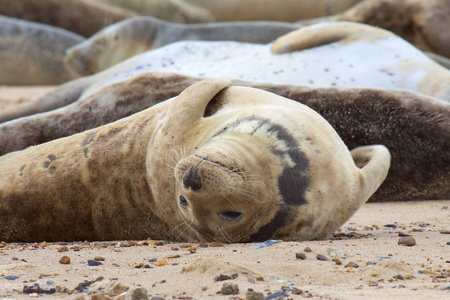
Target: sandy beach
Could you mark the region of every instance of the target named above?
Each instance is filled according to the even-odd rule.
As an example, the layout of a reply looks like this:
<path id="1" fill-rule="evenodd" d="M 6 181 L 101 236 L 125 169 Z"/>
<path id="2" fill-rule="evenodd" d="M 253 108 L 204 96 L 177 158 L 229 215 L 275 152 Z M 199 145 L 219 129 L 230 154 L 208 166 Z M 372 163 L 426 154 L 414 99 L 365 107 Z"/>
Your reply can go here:
<path id="1" fill-rule="evenodd" d="M 247 244 L 183 244 L 149 239 L 145 241 L 119 241 L 105 242 L 85 241 L 66 243 L 2 244 L 0 251 L 0 299 L 27 299 L 31 298 L 60 299 L 125 299 L 127 290 L 131 288 L 130 292 L 146 290 L 149 299 L 227 299 L 263 299 L 261 293 L 266 297 L 283 296 L 287 299 L 313 298 L 318 299 L 447 299 L 450 295 L 450 201 L 423 201 L 425 202 L 367 203 L 330 239 L 319 241 L 291 242 L 280 242 L 264 248 L 254 249 L 258 244 L 251 243 Z M 399 245 L 400 235 L 412 236 L 415 242 L 414 246 Z M 228 291 L 221 289 L 226 282 L 238 286 L 229 290 L 237 294 L 223 295 Z M 70 264 L 64 264 L 59 261 L 64 255 L 70 258 Z M 253 289 L 255 298 L 246 295 L 248 289 Z M 91 267 L 92 261 L 99 261 L 101 265 Z M 327 261 L 318 260 L 317 255 L 323 255 Z"/>

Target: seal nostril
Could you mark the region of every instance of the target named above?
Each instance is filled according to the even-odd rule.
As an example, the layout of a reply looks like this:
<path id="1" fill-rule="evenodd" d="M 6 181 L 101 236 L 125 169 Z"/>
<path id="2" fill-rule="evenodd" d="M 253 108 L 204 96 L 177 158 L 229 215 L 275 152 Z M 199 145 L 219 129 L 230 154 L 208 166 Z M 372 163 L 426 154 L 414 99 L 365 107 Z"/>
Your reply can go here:
<path id="1" fill-rule="evenodd" d="M 188 206 L 188 203 L 184 196 L 180 195 L 179 200 L 180 205 L 184 207 Z"/>
<path id="2" fill-rule="evenodd" d="M 241 212 L 233 211 L 223 211 L 225 212 L 221 212 L 220 215 L 228 219 L 235 219 L 239 218 L 242 214 Z"/>
<path id="3" fill-rule="evenodd" d="M 184 177 L 183 180 L 183 184 L 185 187 L 186 188 L 190 188 L 194 191 L 197 191 L 201 189 L 202 187 L 201 180 L 199 174 L 199 169 L 192 166 L 189 171 Z"/>

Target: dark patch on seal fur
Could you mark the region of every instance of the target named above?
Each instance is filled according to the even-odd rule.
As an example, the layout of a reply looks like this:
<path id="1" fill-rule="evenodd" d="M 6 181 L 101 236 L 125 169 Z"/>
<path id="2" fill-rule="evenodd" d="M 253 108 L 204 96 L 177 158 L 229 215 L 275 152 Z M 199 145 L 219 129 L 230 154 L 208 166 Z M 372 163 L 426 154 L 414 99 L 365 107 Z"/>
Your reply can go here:
<path id="1" fill-rule="evenodd" d="M 87 135 L 85 139 L 83 141 L 81 145 L 83 147 L 88 145 L 92 142 L 95 137 L 97 133 L 97 131 L 95 132 L 93 132 Z"/>
<path id="2" fill-rule="evenodd" d="M 198 165 L 194 165 L 196 166 L 191 166 L 190 170 L 185 175 L 183 178 L 183 184 L 186 188 L 190 188 L 194 191 L 199 191 L 202 187 L 201 179 L 198 173 L 199 169 Z"/>
<path id="3" fill-rule="evenodd" d="M 273 237 L 273 236 L 278 229 L 281 228 L 290 223 L 290 216 L 292 211 L 293 211 L 291 207 L 284 205 L 279 208 L 279 209 L 272 220 L 270 222 L 259 228 L 258 232 L 251 235 L 249 241 L 254 242 L 267 240 Z"/>
<path id="4" fill-rule="evenodd" d="M 48 161 L 44 162 L 43 167 L 47 169 L 50 166 L 51 162 L 55 161 L 57 158 L 57 157 L 53 155 L 49 155 L 48 157 Z"/>
<path id="5" fill-rule="evenodd" d="M 282 162 L 284 157 L 287 156 L 295 163 L 295 167 L 290 167 L 285 164 L 282 165 L 283 171 L 278 180 L 278 189 L 284 204 L 296 206 L 307 204 L 305 195 L 310 183 L 308 175 L 309 162 L 305 154 L 304 154 L 299 150 L 299 146 L 297 142 L 284 127 L 278 124 L 274 124 L 268 119 L 264 119 L 251 117 L 236 122 L 214 136 L 216 137 L 226 132 L 232 131 L 241 125 L 248 122 L 257 122 L 257 124 L 249 134 L 254 135 L 264 126 L 266 126 L 269 133 L 276 135 L 277 139 L 284 142 L 288 146 L 288 150 L 286 151 L 279 150 L 274 147 L 270 146 L 271 152 L 279 157 Z"/>
<path id="6" fill-rule="evenodd" d="M 25 165 L 21 166 L 21 168 L 19 170 L 20 173 L 19 176 L 23 176 L 23 172 L 26 167 L 26 165 Z"/>

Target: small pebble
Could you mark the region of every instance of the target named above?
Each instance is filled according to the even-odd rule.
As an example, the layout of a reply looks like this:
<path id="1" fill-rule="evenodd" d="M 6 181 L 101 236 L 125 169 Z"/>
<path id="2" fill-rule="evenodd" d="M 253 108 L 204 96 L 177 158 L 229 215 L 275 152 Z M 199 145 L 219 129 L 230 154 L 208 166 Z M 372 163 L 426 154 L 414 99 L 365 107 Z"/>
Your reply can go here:
<path id="1" fill-rule="evenodd" d="M 341 251 L 329 249 L 328 248 L 327 253 L 331 256 L 342 258 L 345 258 L 345 254 Z"/>
<path id="2" fill-rule="evenodd" d="M 111 300 L 113 299 L 104 295 L 99 294 L 95 294 L 91 296 L 91 300 Z"/>
<path id="3" fill-rule="evenodd" d="M 163 259 L 159 259 L 156 261 L 156 265 L 159 266 L 164 266 L 168 264 L 167 260 Z"/>
<path id="4" fill-rule="evenodd" d="M 54 283 L 53 280 L 48 280 L 47 283 L 47 285 L 52 285 Z"/>
<path id="5" fill-rule="evenodd" d="M 203 291 L 206 291 L 208 289 L 208 285 L 207 284 L 203 284 L 201 287 L 202 292 Z"/>
<path id="6" fill-rule="evenodd" d="M 324 261 L 328 261 L 329 259 L 325 256 L 321 254 L 319 254 L 315 257 L 319 260 Z"/>
<path id="7" fill-rule="evenodd" d="M 232 279 L 231 276 L 227 275 L 220 274 L 220 275 L 215 277 L 214 280 L 215 281 L 223 281 L 227 280 Z"/>
<path id="8" fill-rule="evenodd" d="M 383 226 L 385 227 L 392 228 L 396 229 L 394 228 L 397 228 L 397 225 L 393 224 L 387 224 L 385 225 Z"/>
<path id="9" fill-rule="evenodd" d="M 265 299 L 266 300 L 282 298 L 287 297 L 286 293 L 283 291 L 279 291 L 277 292 L 276 292 L 267 296 Z"/>
<path id="10" fill-rule="evenodd" d="M 35 294 L 33 293 L 40 294 L 54 294 L 56 291 L 55 287 L 47 290 L 48 289 L 43 289 L 39 286 L 40 285 L 36 283 L 30 286 L 24 286 L 23 289 L 23 293 L 26 294 Z"/>
<path id="11" fill-rule="evenodd" d="M 414 238 L 410 236 L 406 237 L 403 237 L 399 239 L 398 244 L 399 245 L 409 246 L 413 246 L 416 245 L 416 242 Z"/>
<path id="12" fill-rule="evenodd" d="M 268 240 L 254 247 L 254 249 L 258 249 L 270 246 L 274 244 L 279 243 L 278 240 Z"/>
<path id="13" fill-rule="evenodd" d="M 443 284 L 445 285 L 441 285 L 436 288 L 438 290 L 450 290 L 450 284 Z"/>
<path id="14" fill-rule="evenodd" d="M 12 257 L 12 260 L 16 260 L 15 261 L 19 260 L 18 257 Z"/>
<path id="15" fill-rule="evenodd" d="M 440 230 L 438 231 L 442 234 L 450 234 L 450 230 L 444 229 L 445 230 Z"/>
<path id="16" fill-rule="evenodd" d="M 68 256 L 64 256 L 58 261 L 62 264 L 70 264 L 71 261 L 69 257 Z"/>
<path id="17" fill-rule="evenodd" d="M 305 260 L 306 259 L 306 255 L 303 253 L 296 253 L 296 258 L 298 259 Z"/>
<path id="18" fill-rule="evenodd" d="M 337 257 L 333 258 L 333 260 L 334 261 L 336 265 L 342 265 L 342 261 Z"/>
<path id="19" fill-rule="evenodd" d="M 96 256 L 95 258 L 94 256 L 94 260 L 99 261 L 105 261 L 105 258 L 100 256 Z"/>
<path id="20" fill-rule="evenodd" d="M 407 232 L 401 231 L 400 233 L 399 231 L 399 236 L 402 237 L 407 237 L 411 235 Z"/>
<path id="21" fill-rule="evenodd" d="M 139 287 L 131 287 L 127 292 L 125 298 L 127 300 L 147 300 L 148 298 L 147 291 L 145 288 Z"/>
<path id="22" fill-rule="evenodd" d="M 98 266 L 102 265 L 102 263 L 98 261 L 94 260 L 88 260 L 88 265 L 91 266 Z"/>
<path id="23" fill-rule="evenodd" d="M 239 289 L 238 285 L 234 284 L 230 282 L 225 282 L 222 287 L 221 289 L 221 293 L 224 295 L 234 295 L 239 293 Z"/>
<path id="24" fill-rule="evenodd" d="M 304 250 L 306 252 L 312 252 L 311 248 L 309 247 L 305 247 Z"/>
<path id="25" fill-rule="evenodd" d="M 56 251 L 61 252 L 67 252 L 68 251 L 68 247 L 67 246 L 63 246 L 61 247 Z"/>
<path id="26" fill-rule="evenodd" d="M 10 275 L 9 276 L 5 276 L 3 277 L 4 279 L 12 281 L 17 279 L 21 277 L 18 276 Z"/>
<path id="27" fill-rule="evenodd" d="M 350 261 L 346 266 L 346 267 L 357 268 L 360 266 L 356 263 L 352 261 Z"/>
<path id="28" fill-rule="evenodd" d="M 0 244 L 0 248 L 6 247 L 7 243 L 5 241 L 1 241 Z"/>
<path id="29" fill-rule="evenodd" d="M 249 288 L 246 293 L 245 298 L 245 300 L 264 300 L 264 294 L 260 292 L 255 292 L 253 289 Z"/>

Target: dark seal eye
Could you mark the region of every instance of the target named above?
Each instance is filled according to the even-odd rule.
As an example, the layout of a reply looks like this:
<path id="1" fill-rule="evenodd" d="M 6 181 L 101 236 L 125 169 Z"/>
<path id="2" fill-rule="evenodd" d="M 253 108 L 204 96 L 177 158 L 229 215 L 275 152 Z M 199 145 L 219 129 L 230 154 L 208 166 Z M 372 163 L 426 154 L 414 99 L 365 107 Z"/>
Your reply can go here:
<path id="1" fill-rule="evenodd" d="M 179 200 L 180 205 L 185 207 L 188 206 L 188 203 L 184 196 L 180 195 Z"/>
<path id="2" fill-rule="evenodd" d="M 220 213 L 221 216 L 226 218 L 229 219 L 236 219 L 243 215 L 242 214 L 241 212 L 233 211 L 225 211 Z"/>

